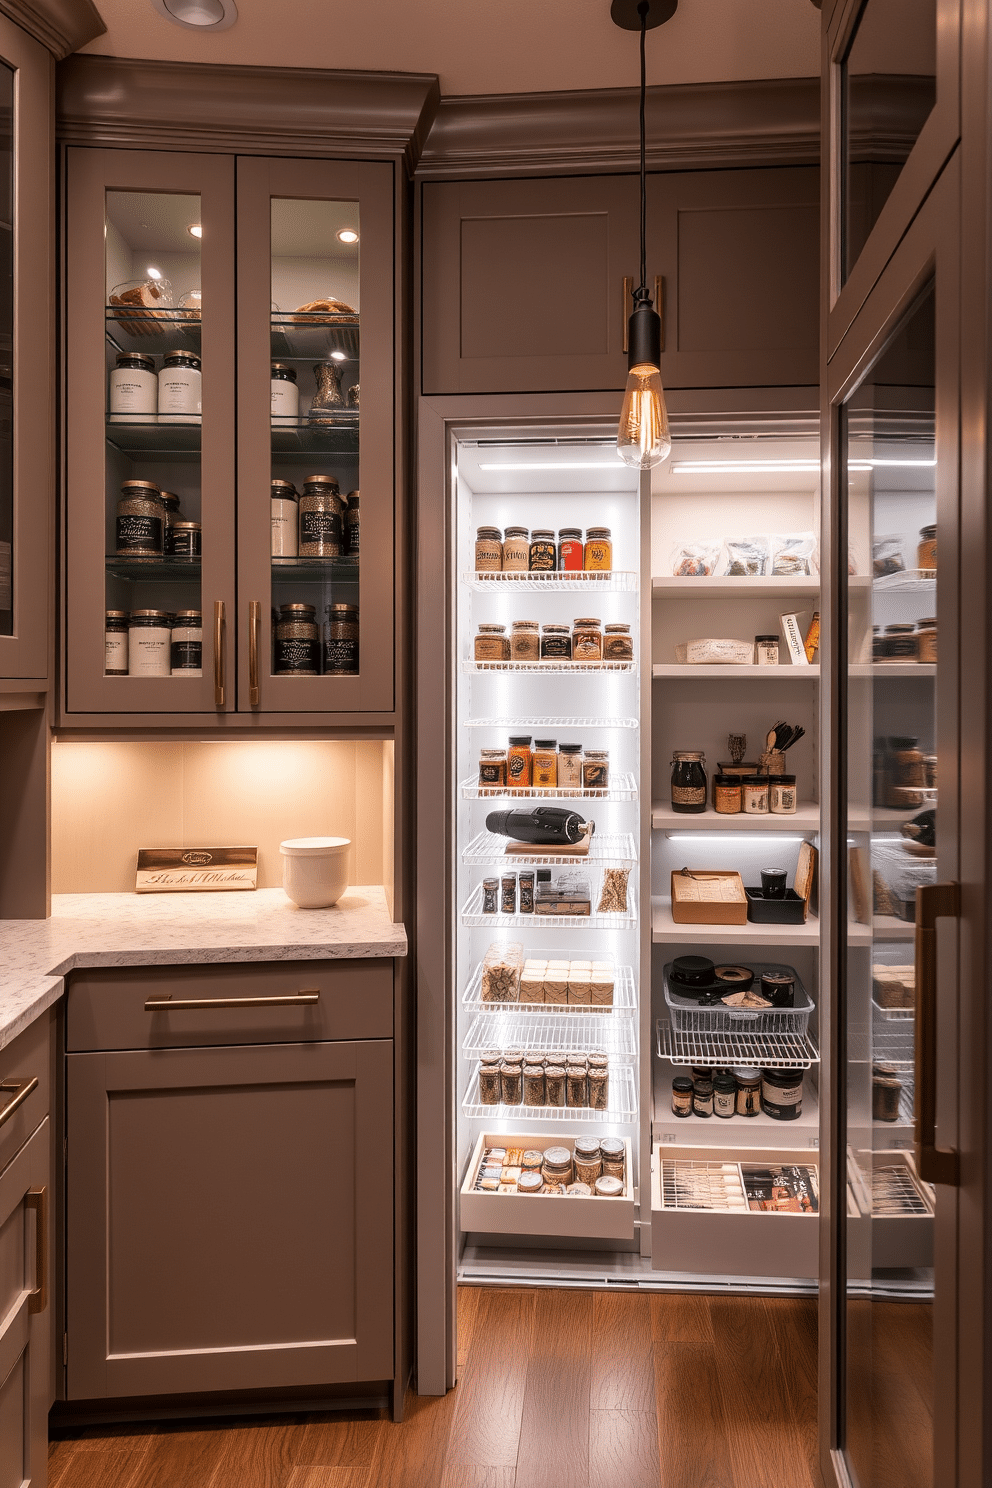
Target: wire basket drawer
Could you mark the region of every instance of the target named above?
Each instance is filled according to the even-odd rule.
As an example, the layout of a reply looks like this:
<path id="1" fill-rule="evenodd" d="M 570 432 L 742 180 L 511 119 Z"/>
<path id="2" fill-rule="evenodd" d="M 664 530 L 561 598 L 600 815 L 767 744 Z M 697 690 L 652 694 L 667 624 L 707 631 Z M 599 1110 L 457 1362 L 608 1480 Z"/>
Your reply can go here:
<path id="1" fill-rule="evenodd" d="M 727 1032 L 764 1034 L 790 1034 L 805 1035 L 814 1004 L 794 969 L 779 963 L 749 962 L 746 966 L 755 973 L 755 985 L 759 985 L 761 975 L 765 972 L 786 970 L 795 977 L 795 1008 L 760 1009 L 719 1006 L 703 1006 L 671 989 L 669 979 L 671 962 L 664 967 L 664 993 L 673 1031 L 679 1033 L 704 1033 Z"/>

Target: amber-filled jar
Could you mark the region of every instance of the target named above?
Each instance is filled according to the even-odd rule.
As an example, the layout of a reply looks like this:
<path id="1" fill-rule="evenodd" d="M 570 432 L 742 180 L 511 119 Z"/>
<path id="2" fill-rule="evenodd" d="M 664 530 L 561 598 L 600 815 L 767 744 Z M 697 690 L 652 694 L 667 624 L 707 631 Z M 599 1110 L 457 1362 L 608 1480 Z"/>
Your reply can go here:
<path id="1" fill-rule="evenodd" d="M 531 535 L 529 555 L 529 571 L 552 572 L 556 570 L 557 556 L 554 530 L 549 529 L 535 529 Z"/>
<path id="2" fill-rule="evenodd" d="M 917 551 L 917 565 L 920 570 L 931 574 L 936 572 L 937 566 L 937 524 L 931 524 L 920 529 L 920 540 Z"/>
<path id="3" fill-rule="evenodd" d="M 558 571 L 569 572 L 581 571 L 583 567 L 584 549 L 581 529 L 570 528 L 559 530 L 558 559 Z"/>
<path id="4" fill-rule="evenodd" d="M 479 776 L 479 786 L 492 788 L 505 786 L 507 782 L 507 754 L 505 749 L 482 749 L 480 753 Z"/>
<path id="5" fill-rule="evenodd" d="M 583 775 L 583 789 L 587 790 L 606 791 L 609 787 L 609 750 L 587 750 L 584 754 L 582 763 Z"/>
<path id="6" fill-rule="evenodd" d="M 681 751 L 673 753 L 671 784 L 671 797 L 672 807 L 675 812 L 685 814 L 697 814 L 706 811 L 707 782 L 705 770 L 705 756 L 700 752 Z"/>
<path id="7" fill-rule="evenodd" d="M 340 556 L 343 548 L 343 518 L 344 504 L 341 498 L 338 483 L 334 477 L 314 474 L 305 480 L 299 503 L 299 531 L 298 554 L 302 557 L 330 558 Z"/>
<path id="8" fill-rule="evenodd" d="M 503 555 L 502 534 L 498 528 L 487 526 L 477 528 L 477 536 L 475 546 L 475 572 L 501 572 L 503 565 Z"/>
<path id="9" fill-rule="evenodd" d="M 513 621 L 510 642 L 511 660 L 521 662 L 535 662 L 540 660 L 540 633 L 538 621 Z"/>
<path id="10" fill-rule="evenodd" d="M 547 788 L 556 788 L 558 783 L 558 766 L 557 741 L 553 739 L 535 739 L 532 765 L 534 787 Z"/>
<path id="11" fill-rule="evenodd" d="M 918 620 L 917 624 L 918 662 L 926 664 L 935 664 L 937 660 L 937 620 L 934 616 Z"/>
<path id="12" fill-rule="evenodd" d="M 487 661 L 494 662 L 510 660 L 510 639 L 505 635 L 506 626 L 495 623 L 480 623 L 474 642 L 474 660 L 479 661 Z"/>
<path id="13" fill-rule="evenodd" d="M 612 571 L 612 550 L 611 529 L 603 527 L 592 527 L 587 530 L 584 551 L 584 569 L 588 571 Z"/>
<path id="14" fill-rule="evenodd" d="M 532 784 L 533 757 L 531 747 L 531 736 L 510 736 L 507 757 L 507 776 L 509 787 L 517 789 L 531 788 Z"/>
<path id="15" fill-rule="evenodd" d="M 359 644 L 360 630 L 358 606 L 342 603 L 335 603 L 326 607 L 327 618 L 324 629 L 324 675 L 359 675 Z"/>
<path id="16" fill-rule="evenodd" d="M 315 606 L 301 603 L 280 605 L 279 619 L 274 627 L 274 675 L 319 675 L 320 639 Z"/>
<path id="17" fill-rule="evenodd" d="M 503 544 L 502 568 L 504 572 L 526 572 L 529 568 L 530 543 L 528 529 L 522 526 L 512 526 L 505 529 Z"/>
<path id="18" fill-rule="evenodd" d="M 601 662 L 603 654 L 603 639 L 600 620 L 596 618 L 581 618 L 573 621 L 572 644 L 572 661 L 587 663 Z"/>
<path id="19" fill-rule="evenodd" d="M 740 777 L 720 773 L 714 775 L 714 803 L 715 811 L 720 814 L 739 814 L 742 810 L 742 787 Z"/>
<path id="20" fill-rule="evenodd" d="M 603 659 L 607 661 L 628 662 L 633 661 L 633 641 L 630 624 L 624 623 L 609 623 L 604 626 L 603 645 Z"/>

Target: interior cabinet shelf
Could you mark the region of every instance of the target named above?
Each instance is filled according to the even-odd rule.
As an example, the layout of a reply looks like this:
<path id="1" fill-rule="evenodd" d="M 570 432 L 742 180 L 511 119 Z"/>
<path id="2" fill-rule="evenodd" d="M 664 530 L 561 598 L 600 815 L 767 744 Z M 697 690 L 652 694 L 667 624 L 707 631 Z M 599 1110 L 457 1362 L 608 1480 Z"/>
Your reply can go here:
<path id="1" fill-rule="evenodd" d="M 117 450 L 128 455 L 137 454 L 181 461 L 200 460 L 202 428 L 200 423 L 161 424 L 156 421 L 140 422 L 121 422 L 108 419 L 106 426 L 106 441 Z"/>
<path id="2" fill-rule="evenodd" d="M 317 454 L 359 454 L 359 417 L 357 411 L 351 410 L 337 415 L 334 419 L 317 423 L 303 422 L 294 427 L 272 427 L 272 453 L 279 459 L 295 457 L 306 460 Z"/>
<path id="3" fill-rule="evenodd" d="M 744 813 L 724 814 L 711 809 L 699 814 L 684 814 L 676 812 L 665 802 L 657 802 L 652 805 L 652 828 L 679 832 L 688 831 L 720 833 L 727 832 L 761 833 L 768 832 L 798 833 L 806 834 L 820 831 L 820 809 L 817 803 L 799 804 L 795 813 L 788 815 L 768 813 L 753 815 Z"/>
<path id="4" fill-rule="evenodd" d="M 462 1104 L 463 1110 L 468 1117 L 487 1120 L 512 1118 L 516 1127 L 534 1121 L 541 1123 L 558 1122 L 568 1126 L 579 1123 L 603 1125 L 612 1122 L 626 1123 L 634 1121 L 637 1116 L 636 1086 L 631 1066 L 611 1062 L 609 1069 L 609 1102 L 607 1108 L 599 1110 L 588 1107 L 564 1106 L 527 1106 L 523 1105 L 485 1104 L 480 1100 L 478 1074 L 473 1075 Z"/>
<path id="5" fill-rule="evenodd" d="M 819 922 L 813 915 L 801 925 L 746 923 L 742 925 L 720 924 L 680 924 L 673 921 L 670 898 L 652 898 L 652 941 L 659 943 L 745 944 L 752 943 L 771 946 L 816 945 L 819 940 Z"/>
<path id="6" fill-rule="evenodd" d="M 273 558 L 272 563 L 272 582 L 313 583 L 359 583 L 360 565 L 358 557 L 343 557 L 324 559 L 303 557 L 299 558 Z"/>
<path id="7" fill-rule="evenodd" d="M 574 868 L 592 862 L 631 869 L 636 864 L 637 858 L 634 836 L 629 833 L 612 834 L 595 833 L 591 840 L 588 853 L 583 855 L 555 851 L 553 846 L 534 845 L 524 852 L 508 854 L 505 850 L 508 839 L 494 833 L 482 831 L 462 850 L 462 861 L 468 864 L 500 866 L 506 868 L 551 865 Z"/>
<path id="8" fill-rule="evenodd" d="M 588 599 L 604 593 L 636 592 L 638 588 L 638 573 L 615 570 L 611 571 L 537 572 L 481 572 L 475 571 L 462 574 L 462 583 L 479 592 L 536 593 L 567 593 L 577 598 L 585 595 Z"/>
<path id="9" fill-rule="evenodd" d="M 505 1014 L 516 1020 L 532 1018 L 561 1017 L 568 1018 L 594 1016 L 598 1018 L 633 1017 L 637 1008 L 633 968 L 627 964 L 615 967 L 614 999 L 611 1005 L 597 1006 L 593 1015 L 589 1005 L 511 1003 L 495 1004 L 482 998 L 482 963 L 476 966 L 462 998 L 464 1008 L 480 1012 Z"/>
<path id="10" fill-rule="evenodd" d="M 579 1010 L 559 1016 L 544 1012 L 543 1017 L 521 1014 L 516 1005 L 509 1004 L 481 1013 L 474 1019 L 462 1043 L 463 1054 L 468 1058 L 477 1058 L 485 1050 L 509 1047 L 563 1054 L 571 1050 L 604 1053 L 621 1062 L 631 1063 L 636 1055 L 636 1040 L 633 1019 L 619 1019 Z"/>
<path id="11" fill-rule="evenodd" d="M 820 577 L 806 575 L 761 577 L 728 575 L 724 576 L 661 576 L 652 578 L 652 591 L 654 599 L 719 598 L 739 598 L 751 596 L 801 597 L 815 599 L 820 592 Z"/>
<path id="12" fill-rule="evenodd" d="M 106 313 L 106 336 L 118 351 L 157 356 L 176 351 L 186 351 L 201 355 L 201 318 L 181 308 L 145 309 L 108 306 Z M 353 361 L 359 357 L 360 337 L 358 316 L 336 317 L 331 321 L 319 313 L 280 313 L 272 313 L 270 339 L 272 357 L 277 360 L 306 361 L 336 360 Z"/>
<path id="13" fill-rule="evenodd" d="M 753 664 L 694 664 L 662 663 L 653 665 L 652 676 L 656 679 L 682 679 L 709 680 L 736 677 L 751 679 L 759 679 L 770 682 L 819 680 L 820 668 L 818 663 L 805 666 L 788 665 L 768 666 Z"/>
<path id="14" fill-rule="evenodd" d="M 151 559 L 133 558 L 115 555 L 106 555 L 106 571 L 109 576 L 128 581 L 157 581 L 186 582 L 199 585 L 201 576 L 201 562 L 200 558 L 160 557 Z"/>
<path id="15" fill-rule="evenodd" d="M 669 1021 L 663 1017 L 656 1022 L 657 1055 L 675 1064 L 699 1067 L 724 1067 L 745 1066 L 765 1068 L 808 1068 L 821 1060 L 816 1046 L 809 1034 L 796 1032 L 772 1033 L 751 1033 L 743 1029 L 711 1032 L 684 1032 L 673 1029 Z"/>

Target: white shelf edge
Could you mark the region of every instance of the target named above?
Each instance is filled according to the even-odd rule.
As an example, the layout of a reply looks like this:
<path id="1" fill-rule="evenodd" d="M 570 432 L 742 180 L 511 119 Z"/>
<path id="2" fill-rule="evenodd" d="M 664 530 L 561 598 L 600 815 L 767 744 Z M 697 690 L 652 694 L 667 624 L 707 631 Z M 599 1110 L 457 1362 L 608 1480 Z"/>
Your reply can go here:
<path id="1" fill-rule="evenodd" d="M 818 832 L 820 828 L 820 812 L 818 803 L 803 803 L 794 814 L 786 815 L 764 813 L 758 816 L 741 813 L 726 815 L 707 808 L 706 813 L 692 814 L 677 813 L 664 803 L 653 803 L 651 810 L 651 827 L 656 830 L 696 831 L 703 832 Z"/>
<path id="2" fill-rule="evenodd" d="M 770 925 L 748 922 L 742 925 L 677 924 L 672 918 L 670 898 L 652 897 L 652 943 L 752 943 L 770 945 L 817 945 L 819 941 L 819 920 L 812 916 L 803 925 Z"/>
<path id="3" fill-rule="evenodd" d="M 763 596 L 814 595 L 819 593 L 821 586 L 820 575 L 790 575 L 748 576 L 725 575 L 721 576 L 657 576 L 652 578 L 652 593 L 656 598 L 719 597 L 739 598 L 745 595 Z"/>
<path id="4" fill-rule="evenodd" d="M 937 674 L 937 664 L 910 662 L 878 663 L 851 663 L 848 668 L 848 676 L 860 678 L 893 677 L 935 678 Z"/>
<path id="5" fill-rule="evenodd" d="M 804 666 L 794 665 L 763 666 L 752 663 L 744 664 L 699 664 L 657 663 L 652 666 L 652 678 L 657 679 L 675 678 L 682 679 L 692 678 L 704 680 L 737 677 L 752 679 L 756 677 L 775 682 L 790 680 L 819 680 L 821 666 L 817 663 Z M 916 670 L 925 670 L 921 666 Z"/>

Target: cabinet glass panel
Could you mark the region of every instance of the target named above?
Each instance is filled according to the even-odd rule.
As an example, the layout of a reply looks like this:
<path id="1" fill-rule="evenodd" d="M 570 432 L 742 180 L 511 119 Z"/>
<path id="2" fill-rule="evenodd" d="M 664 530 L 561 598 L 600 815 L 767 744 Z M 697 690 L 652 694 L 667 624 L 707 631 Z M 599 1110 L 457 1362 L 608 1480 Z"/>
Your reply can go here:
<path id="1" fill-rule="evenodd" d="M 201 519 L 201 203 L 198 195 L 126 191 L 106 192 L 106 540 L 107 676 L 202 676 Z"/>
<path id="2" fill-rule="evenodd" d="M 850 543 L 859 571 L 873 574 L 870 589 L 849 587 L 849 805 L 850 903 L 848 947 L 847 1155 L 849 1186 L 847 1233 L 847 1449 L 859 1486 L 932 1483 L 934 1187 L 919 1178 L 913 1158 L 915 1001 L 914 924 L 916 888 L 937 881 L 937 785 L 953 765 L 937 756 L 937 717 L 941 700 L 937 656 L 937 584 L 934 295 L 931 289 L 844 410 Z"/>
<path id="3" fill-rule="evenodd" d="M 936 101 L 936 0 L 866 0 L 843 65 L 844 240 L 843 269 L 845 279 L 856 261 Z"/>
<path id="4" fill-rule="evenodd" d="M 13 484 L 13 164 L 14 159 L 13 120 L 14 73 L 8 66 L 0 63 L 0 635 L 13 635 L 13 545 L 14 541 Z"/>
<path id="5" fill-rule="evenodd" d="M 271 204 L 271 589 L 273 643 L 270 667 L 274 676 L 358 675 L 359 669 L 359 291 L 360 231 L 358 203 L 273 197 Z"/>

